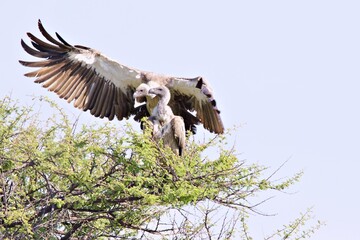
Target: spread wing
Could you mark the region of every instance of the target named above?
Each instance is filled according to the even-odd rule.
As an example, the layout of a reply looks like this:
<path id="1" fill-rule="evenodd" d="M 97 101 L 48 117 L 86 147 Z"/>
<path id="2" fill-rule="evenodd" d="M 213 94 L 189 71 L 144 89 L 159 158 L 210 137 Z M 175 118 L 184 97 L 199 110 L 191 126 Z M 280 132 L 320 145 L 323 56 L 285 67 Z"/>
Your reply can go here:
<path id="1" fill-rule="evenodd" d="M 52 91 L 69 102 L 73 102 L 74 106 L 85 111 L 89 110 L 92 115 L 102 118 L 106 117 L 111 121 L 115 116 L 120 120 L 134 114 L 135 120 L 139 120 L 143 116 L 149 116 L 145 106 L 134 108 L 133 92 L 140 84 L 153 82 L 166 85 L 171 91 L 172 98 L 169 104 L 175 114 L 183 117 L 186 128 L 195 132 L 195 125 L 201 122 L 210 132 L 223 133 L 224 129 L 210 86 L 203 78 L 174 78 L 159 74 L 142 71 L 128 67 L 110 59 L 94 49 L 78 45 L 73 46 L 66 42 L 60 35 L 56 33 L 57 39 L 53 38 L 44 28 L 39 19 L 38 26 L 40 31 L 48 42 L 44 42 L 30 33 L 26 34 L 31 40 L 32 47 L 28 46 L 22 39 L 21 44 L 25 51 L 31 55 L 43 59 L 37 62 L 19 61 L 23 66 L 39 68 L 37 70 L 25 74 L 25 76 L 36 78 L 35 82 Z M 192 115 L 190 111 L 196 111 L 196 117 Z"/>
<path id="2" fill-rule="evenodd" d="M 47 89 L 56 93 L 60 98 L 64 98 L 69 102 L 74 102 L 74 106 L 85 111 L 89 110 L 92 115 L 102 118 L 106 117 L 112 120 L 115 116 L 120 120 L 127 118 L 134 113 L 134 103 L 133 94 L 134 90 L 141 82 L 141 71 L 122 65 L 112 60 L 95 50 L 87 47 L 77 45 L 73 46 L 67 43 L 60 35 L 56 33 L 58 40 L 52 37 L 44 28 L 39 19 L 38 25 L 39 29 L 42 34 L 49 42 L 45 42 L 39 39 L 30 33 L 26 33 L 31 40 L 33 48 L 29 46 L 21 39 L 21 44 L 25 51 L 33 56 L 44 59 L 44 60 L 35 62 L 19 61 L 23 66 L 39 68 L 37 70 L 24 74 L 28 77 L 36 77 L 35 82 L 40 84 Z"/>
<path id="3" fill-rule="evenodd" d="M 220 133 L 224 133 L 224 127 L 220 116 L 220 112 L 217 107 L 216 102 L 214 98 L 212 89 L 207 81 L 201 77 L 195 78 L 172 78 L 167 85 L 171 92 L 172 97 L 169 105 L 174 110 L 175 115 L 178 110 L 181 111 L 181 109 L 186 109 L 190 111 L 196 111 L 196 116 L 203 125 L 205 129 L 207 129 L 211 132 Z"/>

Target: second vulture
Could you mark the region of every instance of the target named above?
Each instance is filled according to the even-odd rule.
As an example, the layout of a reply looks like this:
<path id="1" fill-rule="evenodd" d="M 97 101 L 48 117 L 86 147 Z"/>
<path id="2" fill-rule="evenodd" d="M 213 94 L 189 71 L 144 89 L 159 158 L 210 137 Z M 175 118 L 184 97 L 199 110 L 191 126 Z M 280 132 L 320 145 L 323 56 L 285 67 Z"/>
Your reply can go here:
<path id="1" fill-rule="evenodd" d="M 152 88 L 164 86 L 170 90 L 169 106 L 174 114 L 182 117 L 186 130 L 190 130 L 195 133 L 197 123 L 202 123 L 204 128 L 214 133 L 220 134 L 224 132 L 224 127 L 209 83 L 203 77 L 187 78 L 169 76 L 141 70 L 129 67 L 112 60 L 96 50 L 80 45 L 70 45 L 56 32 L 57 39 L 51 36 L 44 28 L 39 19 L 38 26 L 40 31 L 47 41 L 41 40 L 30 33 L 26 33 L 31 40 L 32 48 L 21 39 L 21 45 L 28 54 L 43 59 L 39 61 L 19 61 L 23 66 L 39 68 L 24 75 L 28 77 L 34 77 L 36 83 L 40 83 L 45 88 L 56 93 L 61 98 L 73 103 L 75 107 L 85 111 L 89 110 L 92 115 L 102 118 L 107 117 L 110 121 L 116 116 L 119 121 L 134 115 L 135 120 L 139 121 L 144 117 L 151 115 L 159 100 L 159 96 L 151 97 L 147 93 L 141 97 L 135 97 L 137 101 L 145 104 L 135 107 L 134 92 L 142 88 L 147 92 Z"/>
<path id="2" fill-rule="evenodd" d="M 159 98 L 159 100 L 157 104 L 153 110 L 151 115 L 149 119 L 153 124 L 153 130 L 155 139 L 162 139 L 164 146 L 170 147 L 174 153 L 181 156 L 185 147 L 185 141 L 186 137 L 185 132 L 185 127 L 183 119 L 181 116 L 175 116 L 172 111 L 168 104 L 171 97 L 170 92 L 168 88 L 164 86 L 160 86 L 155 88 L 151 88 L 148 92 L 149 94 L 153 94 Z"/>

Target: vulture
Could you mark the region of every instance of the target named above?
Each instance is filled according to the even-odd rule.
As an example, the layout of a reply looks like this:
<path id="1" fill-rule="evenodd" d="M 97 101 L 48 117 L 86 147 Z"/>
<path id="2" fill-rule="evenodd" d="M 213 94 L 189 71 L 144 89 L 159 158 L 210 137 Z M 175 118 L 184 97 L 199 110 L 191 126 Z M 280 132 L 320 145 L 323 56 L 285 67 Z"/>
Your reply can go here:
<path id="1" fill-rule="evenodd" d="M 155 88 L 151 88 L 147 93 L 152 94 L 159 98 L 157 104 L 153 110 L 151 115 L 149 119 L 152 122 L 154 130 L 154 135 L 155 139 L 163 139 L 164 146 L 170 147 L 175 154 L 181 156 L 185 147 L 185 138 L 186 140 L 185 131 L 185 127 L 183 119 L 181 116 L 175 116 L 172 111 L 168 104 L 171 97 L 169 89 L 165 86 L 160 86 Z"/>
<path id="2" fill-rule="evenodd" d="M 150 120 L 160 126 L 163 126 L 171 121 L 174 116 L 172 109 L 168 106 L 171 96 L 170 92 L 167 87 L 163 86 L 159 86 L 159 87 L 149 89 L 148 94 L 154 94 L 157 98 L 158 96 L 158 100 L 157 104 L 152 111 L 150 118 Z"/>
<path id="3" fill-rule="evenodd" d="M 65 41 L 59 34 L 55 33 L 57 39 L 50 35 L 39 20 L 38 27 L 41 33 L 46 40 L 42 40 L 30 33 L 26 33 L 31 41 L 32 48 L 21 39 L 22 48 L 29 54 L 42 60 L 38 61 L 18 61 L 26 67 L 36 68 L 36 70 L 26 73 L 25 76 L 35 78 L 35 83 L 39 83 L 50 91 L 54 92 L 61 98 L 73 103 L 74 107 L 87 111 L 96 117 L 105 118 L 112 120 L 116 117 L 118 120 L 127 119 L 132 115 L 137 122 L 144 117 L 151 115 L 159 100 L 157 96 L 136 94 L 136 88 L 140 91 L 142 87 L 147 93 L 150 88 L 166 86 L 170 92 L 170 99 L 168 105 L 174 114 L 183 118 L 186 129 L 195 133 L 197 124 L 203 124 L 203 127 L 213 133 L 220 134 L 224 132 L 224 127 L 210 85 L 203 77 L 187 78 L 170 76 L 141 70 L 126 66 L 111 59 L 94 49 L 80 45 L 72 45 Z M 135 107 L 135 100 L 144 104 Z"/>

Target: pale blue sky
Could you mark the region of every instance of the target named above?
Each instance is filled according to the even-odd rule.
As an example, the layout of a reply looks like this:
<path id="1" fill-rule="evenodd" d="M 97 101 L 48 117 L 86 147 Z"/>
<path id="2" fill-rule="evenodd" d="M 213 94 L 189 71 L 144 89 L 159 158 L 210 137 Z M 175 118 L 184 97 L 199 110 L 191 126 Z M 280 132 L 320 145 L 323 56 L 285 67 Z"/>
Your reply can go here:
<path id="1" fill-rule="evenodd" d="M 0 68 L 2 75 L 0 97 L 12 92 L 13 97 L 28 103 L 32 94 L 49 96 L 71 113 L 80 114 L 74 108 L 22 75 L 28 70 L 18 64 L 17 59 L 32 60 L 20 47 L 20 38 L 26 38 L 25 33 L 29 31 L 38 35 L 37 22 L 39 17 L 50 33 L 57 31 L 70 43 L 88 46 L 99 50 L 108 56 L 130 66 L 141 69 L 181 76 L 191 77 L 201 75 L 207 78 L 214 90 L 224 123 L 228 127 L 241 125 L 236 134 L 236 149 L 242 153 L 239 158 L 270 166 L 274 171 L 283 161 L 290 160 L 277 176 L 286 177 L 304 168 L 305 175 L 300 183 L 290 189 L 297 194 L 278 194 L 260 210 L 279 214 L 275 217 L 254 217 L 252 232 L 259 239 L 270 230 L 279 227 L 312 205 L 316 217 L 327 222 L 327 226 L 322 228 L 313 239 L 354 239 L 358 236 L 360 208 L 359 182 L 358 171 L 360 164 L 360 115 L 359 111 L 360 71 L 360 2 L 347 0 L 339 1 L 324 0 L 242 1 L 145 1 L 35 1 L 0 1 L 0 17 L 2 57 Z M 88 121 L 96 121 L 87 113 L 80 115 Z M 204 134 L 204 129 L 199 129 L 200 134 Z"/>

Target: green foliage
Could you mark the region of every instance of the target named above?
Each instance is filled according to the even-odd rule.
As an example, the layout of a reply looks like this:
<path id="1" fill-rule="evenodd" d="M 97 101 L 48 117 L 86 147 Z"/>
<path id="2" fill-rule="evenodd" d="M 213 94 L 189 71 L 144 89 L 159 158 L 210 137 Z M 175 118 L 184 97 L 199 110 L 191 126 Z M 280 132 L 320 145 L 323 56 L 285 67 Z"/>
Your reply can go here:
<path id="1" fill-rule="evenodd" d="M 29 107 L 20 107 L 6 96 L 0 104 L 0 230 L 0 238 L 23 238 L 28 237 L 45 239 L 94 238 L 104 239 L 111 238 L 120 239 L 148 237 L 155 233 L 168 238 L 195 238 L 205 233 L 211 236 L 211 228 L 215 226 L 208 218 L 210 211 L 204 209 L 202 223 L 195 225 L 183 214 L 184 219 L 177 223 L 173 220 L 164 227 L 162 222 L 168 213 L 175 210 L 181 213 L 186 207 L 193 206 L 209 201 L 220 206 L 246 212 L 254 209 L 248 204 L 248 198 L 261 191 L 284 190 L 299 180 L 301 173 L 276 184 L 263 176 L 264 167 L 239 161 L 233 150 L 228 150 L 223 145 L 225 137 L 216 137 L 203 144 L 199 144 L 189 139 L 185 155 L 181 157 L 174 155 L 170 149 L 164 149 L 161 142 L 152 141 L 150 132 L 140 133 L 132 129 L 129 124 L 124 130 L 112 124 L 76 126 L 55 104 L 49 102 L 56 110 L 55 114 L 44 121 Z M 235 221 L 218 236 L 228 239 L 235 234 Z M 295 224 L 277 232 L 287 238 L 292 235 L 291 229 L 297 229 L 302 224 Z M 216 148 L 219 154 L 211 159 L 201 155 L 203 151 L 211 147 Z M 247 232 L 247 228 L 243 228 L 242 232 Z"/>

